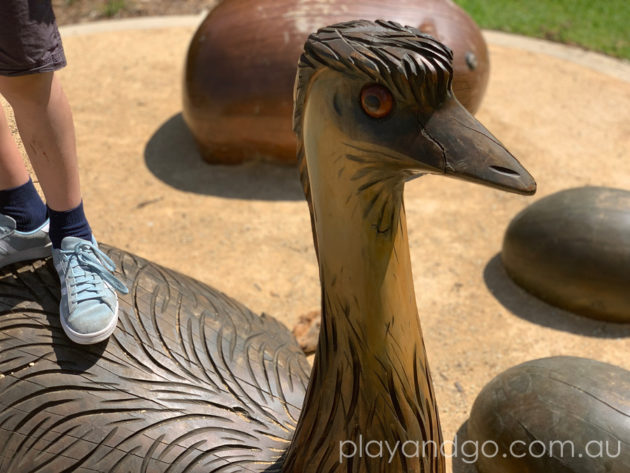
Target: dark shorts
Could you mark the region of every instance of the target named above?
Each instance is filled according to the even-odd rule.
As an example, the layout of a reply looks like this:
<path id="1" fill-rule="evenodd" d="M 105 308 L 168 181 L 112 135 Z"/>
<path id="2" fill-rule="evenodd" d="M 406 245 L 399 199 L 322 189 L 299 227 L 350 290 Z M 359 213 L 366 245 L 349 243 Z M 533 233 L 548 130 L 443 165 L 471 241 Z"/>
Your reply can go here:
<path id="1" fill-rule="evenodd" d="M 66 60 L 59 32 L 55 20 L 51 0 L 0 0 L 0 75 L 7 76 L 16 76 L 58 70 L 66 65 Z"/>

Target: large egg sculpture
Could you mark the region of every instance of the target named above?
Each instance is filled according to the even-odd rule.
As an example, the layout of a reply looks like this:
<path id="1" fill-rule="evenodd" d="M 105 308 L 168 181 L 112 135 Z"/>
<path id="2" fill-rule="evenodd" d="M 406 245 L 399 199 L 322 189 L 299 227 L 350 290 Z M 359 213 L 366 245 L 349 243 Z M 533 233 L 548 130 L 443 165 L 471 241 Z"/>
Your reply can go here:
<path id="1" fill-rule="evenodd" d="M 551 304 L 572 312 L 593 318 L 615 322 L 630 322 L 630 191 L 600 187 L 583 187 L 562 191 L 539 200 L 521 212 L 512 220 L 505 234 L 501 257 L 507 272 L 514 281 L 528 291 Z"/>
<path id="2" fill-rule="evenodd" d="M 473 445 L 477 454 L 477 466 L 479 473 L 626 473 L 630 471 L 630 372 L 619 367 L 593 360 L 573 357 L 553 357 L 526 362 L 501 373 L 481 391 L 474 403 L 466 429 L 467 441 L 464 452 L 467 456 L 471 456 Z"/>
<path id="3" fill-rule="evenodd" d="M 296 64 L 308 34 L 326 25 L 354 19 L 385 19 L 417 27 L 449 46 L 454 51 L 454 94 L 472 114 L 478 109 L 486 88 L 489 74 L 489 62 L 487 48 L 479 28 L 467 14 L 450 0 L 398 0 L 394 2 L 371 0 L 223 0 L 203 21 L 191 41 L 186 61 L 183 94 L 183 115 L 205 160 L 212 163 L 235 164 L 248 160 L 263 159 L 288 163 L 295 162 L 296 139 L 292 131 L 292 94 Z"/>

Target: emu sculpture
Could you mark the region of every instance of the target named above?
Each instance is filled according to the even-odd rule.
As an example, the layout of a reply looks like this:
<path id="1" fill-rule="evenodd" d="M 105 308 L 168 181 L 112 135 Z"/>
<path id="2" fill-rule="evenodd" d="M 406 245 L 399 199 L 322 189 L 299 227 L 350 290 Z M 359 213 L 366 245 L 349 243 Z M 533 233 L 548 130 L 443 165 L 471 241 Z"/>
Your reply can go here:
<path id="1" fill-rule="evenodd" d="M 108 342 L 87 349 L 73 344 L 63 336 L 56 311 L 58 290 L 49 261 L 7 268 L 0 276 L 0 471 L 10 473 L 75 471 L 84 473 L 335 472 L 445 472 L 439 418 L 415 302 L 403 201 L 404 181 L 422 174 L 444 174 L 527 195 L 536 191 L 532 177 L 500 143 L 459 104 L 451 92 L 452 58 L 451 50 L 413 28 L 385 21 L 354 21 L 324 28 L 309 37 L 299 62 L 295 93 L 295 118 L 301 178 L 310 207 L 322 287 L 322 329 L 312 372 L 287 328 L 270 318 L 257 316 L 232 299 L 192 279 L 116 249 L 108 251 L 119 267 L 117 275 L 131 290 L 120 299 L 120 325 Z M 340 456 L 342 445 L 361 440 L 436 442 L 424 455 L 409 459 L 399 451 L 390 461 L 364 456 Z"/>

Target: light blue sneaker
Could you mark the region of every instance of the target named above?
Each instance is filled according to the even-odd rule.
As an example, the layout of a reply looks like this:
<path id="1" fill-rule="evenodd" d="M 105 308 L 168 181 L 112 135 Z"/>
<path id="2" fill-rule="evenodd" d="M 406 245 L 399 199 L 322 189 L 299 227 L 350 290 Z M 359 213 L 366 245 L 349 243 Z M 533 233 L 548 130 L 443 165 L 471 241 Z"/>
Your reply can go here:
<path id="1" fill-rule="evenodd" d="M 67 336 L 76 343 L 85 345 L 98 343 L 107 339 L 115 330 L 118 318 L 118 300 L 116 290 L 124 294 L 128 293 L 127 287 L 111 273 L 116 268 L 111 259 L 100 250 L 95 240 L 89 241 L 74 237 L 65 237 L 61 243 L 61 248 L 52 250 L 54 264 L 60 278 L 61 286 L 60 316 L 62 326 Z"/>
<path id="2" fill-rule="evenodd" d="M 52 246 L 48 235 L 49 221 L 47 220 L 38 228 L 29 232 L 21 232 L 16 229 L 16 220 L 6 215 L 0 214 L 0 268 L 14 263 L 47 257 L 50 256 Z"/>

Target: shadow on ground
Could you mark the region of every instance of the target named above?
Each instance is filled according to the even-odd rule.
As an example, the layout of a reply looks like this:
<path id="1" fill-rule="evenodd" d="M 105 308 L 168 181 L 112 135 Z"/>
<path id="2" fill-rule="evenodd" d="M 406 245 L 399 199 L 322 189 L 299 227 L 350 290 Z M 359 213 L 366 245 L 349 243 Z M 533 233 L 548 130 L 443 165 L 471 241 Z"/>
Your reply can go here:
<path id="1" fill-rule="evenodd" d="M 630 337 L 630 326 L 600 321 L 576 315 L 550 305 L 533 296 L 514 283 L 507 273 L 501 261 L 500 254 L 496 254 L 487 264 L 484 270 L 484 281 L 490 291 L 500 303 L 516 316 L 542 326 L 580 335 L 604 338 L 619 338 Z"/>
<path id="2" fill-rule="evenodd" d="M 187 192 L 231 198 L 265 200 L 275 201 L 280 200 L 303 200 L 304 196 L 299 181 L 297 169 L 293 166 L 281 165 L 259 162 L 252 162 L 234 166 L 211 165 L 204 162 L 197 150 L 194 140 L 180 113 L 167 120 L 152 136 L 145 147 L 145 161 L 148 168 L 155 176 L 170 186 Z"/>

